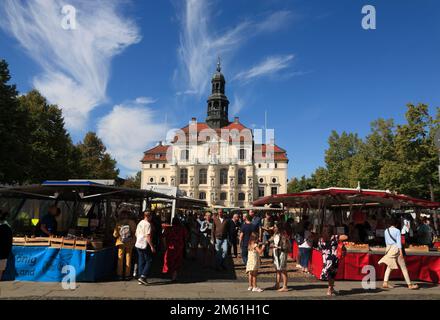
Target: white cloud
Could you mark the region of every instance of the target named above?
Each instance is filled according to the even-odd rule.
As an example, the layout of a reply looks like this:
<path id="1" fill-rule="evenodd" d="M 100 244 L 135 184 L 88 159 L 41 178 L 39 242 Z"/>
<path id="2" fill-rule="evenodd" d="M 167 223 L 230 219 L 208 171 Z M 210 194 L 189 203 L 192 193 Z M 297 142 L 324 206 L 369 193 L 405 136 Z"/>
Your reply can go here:
<path id="1" fill-rule="evenodd" d="M 272 56 L 268 57 L 263 61 L 249 69 L 238 73 L 234 78 L 235 79 L 246 81 L 256 78 L 273 74 L 278 72 L 289 67 L 294 57 L 293 53 L 289 55 L 279 56 Z"/>
<path id="2" fill-rule="evenodd" d="M 244 100 L 236 95 L 235 93 L 234 95 L 234 99 L 232 104 L 231 105 L 230 109 L 231 113 L 233 116 L 237 115 L 241 111 L 244 106 Z"/>
<path id="3" fill-rule="evenodd" d="M 244 20 L 235 26 L 223 32 L 220 36 L 214 32 L 214 20 L 212 12 L 213 1 L 186 0 L 181 19 L 182 23 L 182 30 L 180 36 L 179 54 L 182 64 L 186 87 L 177 93 L 178 95 L 187 93 L 200 95 L 205 93 L 210 79 L 210 75 L 214 70 L 217 57 L 219 55 L 223 57 L 226 53 L 231 54 L 238 50 L 241 44 L 246 40 L 258 34 L 265 32 L 272 32 L 282 27 L 287 23 L 291 16 L 290 11 L 283 11 L 275 12 L 269 15 L 257 22 L 251 19 Z"/>
<path id="4" fill-rule="evenodd" d="M 151 97 L 139 97 L 135 99 L 135 102 L 138 104 L 146 105 L 155 103 L 156 101 L 157 103 L 157 99 L 155 99 Z"/>
<path id="5" fill-rule="evenodd" d="M 164 139 L 168 129 L 166 124 L 158 120 L 155 112 L 150 107 L 146 107 L 144 104 L 136 102 L 136 100 L 125 104 L 115 105 L 112 111 L 107 115 L 100 119 L 97 125 L 97 134 L 103 141 L 109 152 L 117 161 L 122 172 L 136 172 L 140 170 L 140 160 L 147 147 L 153 143 Z"/>
<path id="6" fill-rule="evenodd" d="M 1 19 L 0 26 L 17 40 L 27 52 L 42 68 L 42 73 L 33 79 L 33 85 L 47 97 L 50 102 L 58 104 L 63 110 L 67 125 L 70 129 L 79 130 L 83 129 L 86 124 L 89 112 L 99 105 L 106 101 L 106 89 L 110 74 L 110 63 L 113 57 L 129 46 L 140 41 L 140 37 L 138 29 L 132 21 L 118 12 L 118 7 L 124 0 L 105 1 L 70 0 L 69 4 L 76 8 L 76 30 L 66 30 L 61 27 L 64 16 L 61 11 L 66 2 L 62 0 L 37 0 L 29 1 L 3 0 L 0 10 Z"/>

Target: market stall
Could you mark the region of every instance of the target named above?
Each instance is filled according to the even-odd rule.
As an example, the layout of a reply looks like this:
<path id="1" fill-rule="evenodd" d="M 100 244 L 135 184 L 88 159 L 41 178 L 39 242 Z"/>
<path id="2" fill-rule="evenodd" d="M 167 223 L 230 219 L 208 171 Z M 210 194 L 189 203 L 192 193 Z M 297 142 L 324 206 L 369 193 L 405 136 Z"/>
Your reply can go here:
<path id="1" fill-rule="evenodd" d="M 278 204 L 286 208 L 293 207 L 297 208 L 302 215 L 307 215 L 313 225 L 313 231 L 318 235 L 323 225 L 328 224 L 335 226 L 338 233 L 350 233 L 360 216 L 365 215 L 361 221 L 366 221 L 369 217 L 374 216 L 376 220 L 383 220 L 393 214 L 404 214 L 410 212 L 417 216 L 425 212 L 434 216 L 438 214 L 439 203 L 393 193 L 386 191 L 337 188 L 330 188 L 326 189 L 317 189 L 299 193 L 275 195 L 257 200 L 253 205 L 260 206 L 266 206 L 272 204 Z M 378 262 L 385 252 L 383 236 L 385 225 L 372 220 L 376 227 L 374 231 L 369 233 L 363 241 L 350 239 L 346 242 L 347 254 L 340 262 L 338 271 L 337 279 L 352 280 L 361 280 L 370 272 L 362 267 L 369 265 L 373 266 L 378 280 L 383 279 L 385 265 L 378 265 Z M 440 283 L 440 252 L 435 242 L 431 247 L 407 243 L 405 260 L 411 278 L 434 283 Z M 311 256 L 309 269 L 315 277 L 319 278 L 322 270 L 322 254 L 314 248 Z M 392 272 L 391 278 L 402 279 L 401 270 Z M 298 254 L 298 246 L 295 241 L 292 254 L 295 259 Z"/>
<path id="2" fill-rule="evenodd" d="M 0 189 L 0 208 L 10 211 L 9 222 L 13 230 L 14 238 L 12 258 L 8 260 L 8 265 L 4 276 L 4 280 L 59 282 L 68 274 L 75 271 L 76 281 L 91 282 L 113 277 L 115 271 L 116 251 L 114 244 L 113 231 L 116 213 L 129 204 L 136 204 L 139 216 L 144 201 L 150 202 L 152 198 L 171 199 L 166 195 L 151 191 L 109 186 L 88 181 L 48 181 L 40 185 L 35 185 Z M 56 236 L 46 237 L 34 236 L 37 227 L 51 205 L 56 205 L 60 213 L 57 217 L 57 225 Z"/>

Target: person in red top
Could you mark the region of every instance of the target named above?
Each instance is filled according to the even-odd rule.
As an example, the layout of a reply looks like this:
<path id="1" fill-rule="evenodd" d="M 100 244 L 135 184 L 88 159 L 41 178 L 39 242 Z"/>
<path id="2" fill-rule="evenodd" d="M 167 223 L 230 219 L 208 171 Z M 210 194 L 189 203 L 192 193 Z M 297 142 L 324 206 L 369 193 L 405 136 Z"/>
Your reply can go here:
<path id="1" fill-rule="evenodd" d="M 181 267 L 183 262 L 183 257 L 187 235 L 188 237 L 186 228 L 182 225 L 180 220 L 176 216 L 172 221 L 172 226 L 165 229 L 164 234 L 164 239 L 166 250 L 164 257 L 164 261 L 163 268 L 162 272 L 171 274 L 171 278 L 173 282 L 177 280 L 177 274 Z"/>

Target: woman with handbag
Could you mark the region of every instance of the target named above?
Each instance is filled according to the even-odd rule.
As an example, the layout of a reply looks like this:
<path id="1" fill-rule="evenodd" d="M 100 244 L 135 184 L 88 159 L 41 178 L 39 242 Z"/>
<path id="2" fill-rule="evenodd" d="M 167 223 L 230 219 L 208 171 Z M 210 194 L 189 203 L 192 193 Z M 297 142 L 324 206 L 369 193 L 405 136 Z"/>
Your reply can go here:
<path id="1" fill-rule="evenodd" d="M 402 247 L 401 236 L 401 231 L 397 227 L 399 224 L 399 219 L 394 218 L 389 223 L 390 227 L 386 229 L 384 234 L 385 238 L 386 248 L 386 252 L 384 256 L 380 261 L 379 259 L 379 264 L 386 264 L 387 266 L 384 277 L 383 288 L 394 288 L 388 282 L 391 271 L 400 268 L 407 284 L 410 290 L 418 289 L 418 284 L 412 284 L 407 270 L 404 258 L 404 248 Z"/>
<path id="2" fill-rule="evenodd" d="M 275 286 L 272 288 L 281 292 L 288 292 L 288 281 L 287 266 L 288 254 L 291 250 L 291 243 L 283 222 L 277 222 L 274 227 L 274 234 L 270 241 L 273 243 L 273 253 L 274 263 L 276 271 L 276 279 Z M 282 279 L 282 286 L 280 289 L 280 283 Z"/>
<path id="3" fill-rule="evenodd" d="M 325 225 L 322 230 L 321 237 L 318 243 L 318 248 L 320 252 L 321 250 L 323 261 L 323 266 L 320 278 L 322 280 L 328 281 L 328 288 L 327 295 L 330 296 L 336 295 L 336 291 L 334 290 L 335 278 L 337 273 L 339 260 L 343 255 L 343 246 L 340 245 L 340 242 L 345 241 L 349 238 L 345 235 L 336 235 L 333 226 Z"/>

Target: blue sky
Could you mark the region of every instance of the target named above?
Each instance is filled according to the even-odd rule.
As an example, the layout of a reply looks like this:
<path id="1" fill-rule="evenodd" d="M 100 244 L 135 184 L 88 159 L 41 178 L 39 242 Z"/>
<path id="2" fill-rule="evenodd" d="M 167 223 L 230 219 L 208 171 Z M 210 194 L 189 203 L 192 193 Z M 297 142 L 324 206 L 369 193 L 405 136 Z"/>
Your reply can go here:
<path id="1" fill-rule="evenodd" d="M 135 0 L 91 1 L 80 0 L 28 1 L 4 0 L 1 9 L 0 56 L 9 62 L 13 80 L 22 94 L 35 87 L 64 110 L 69 131 L 76 143 L 89 130 L 97 131 L 119 164 L 123 176 L 137 171 L 142 152 L 163 138 L 168 128 L 184 126 L 193 115 L 202 121 L 205 117 L 210 76 L 214 72 L 217 56 L 221 56 L 223 69 L 227 82 L 227 94 L 231 103 L 230 116 L 238 115 L 243 123 L 251 127 L 260 128 L 264 125 L 264 114 L 267 109 L 268 127 L 274 129 L 277 144 L 286 149 L 290 158 L 289 177 L 308 175 L 321 165 L 331 130 L 357 132 L 362 136 L 368 133 L 370 122 L 380 117 L 403 121 L 406 103 L 425 102 L 433 108 L 439 106 L 440 96 L 440 2 L 435 0 L 391 0 L 387 1 L 327 0 L 223 0 L 183 0 L 145 1 Z M 367 4 L 375 5 L 377 13 L 377 30 L 367 30 L 361 28 L 362 7 Z M 63 17 L 61 9 L 66 3 L 76 7 L 76 30 L 65 30 L 59 25 Z"/>

